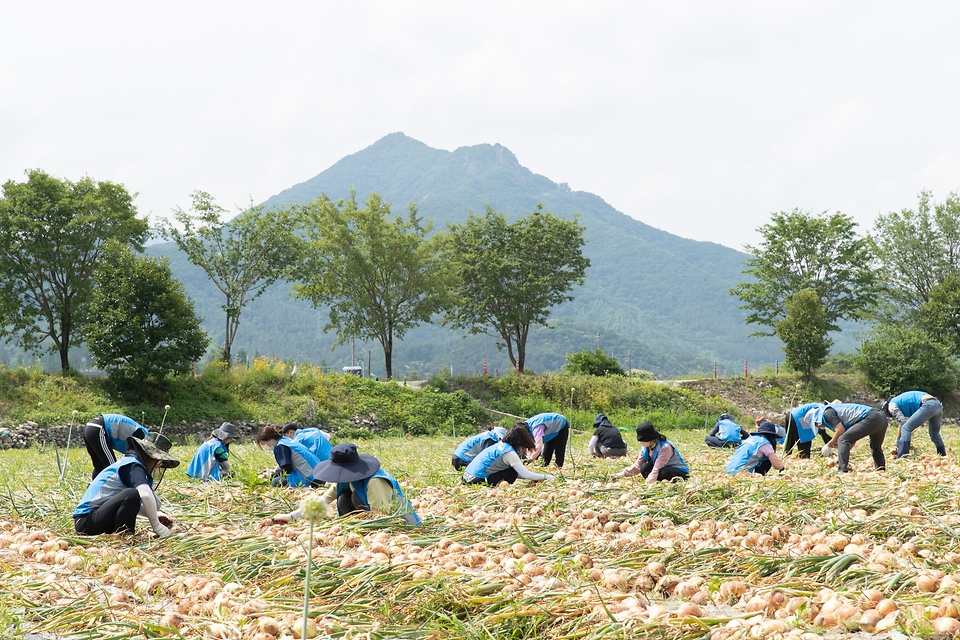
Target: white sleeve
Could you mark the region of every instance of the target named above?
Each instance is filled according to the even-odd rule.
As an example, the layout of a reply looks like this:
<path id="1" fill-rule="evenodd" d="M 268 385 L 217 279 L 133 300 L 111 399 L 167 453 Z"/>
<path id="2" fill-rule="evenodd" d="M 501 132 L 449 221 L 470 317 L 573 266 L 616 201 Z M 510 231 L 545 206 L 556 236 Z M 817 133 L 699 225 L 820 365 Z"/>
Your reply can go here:
<path id="1" fill-rule="evenodd" d="M 518 455 L 513 450 L 504 454 L 503 460 L 512 466 L 517 472 L 519 478 L 527 480 L 546 480 L 547 476 L 529 471 L 522 463 Z"/>
<path id="2" fill-rule="evenodd" d="M 888 405 L 890 412 L 895 420 L 902 426 L 908 419 L 908 418 L 895 403 L 891 402 Z"/>
<path id="3" fill-rule="evenodd" d="M 591 438 L 588 444 L 588 452 L 593 455 L 600 455 L 598 448 L 598 444 L 599 442 L 598 437 L 595 435 L 591 437 Z"/>

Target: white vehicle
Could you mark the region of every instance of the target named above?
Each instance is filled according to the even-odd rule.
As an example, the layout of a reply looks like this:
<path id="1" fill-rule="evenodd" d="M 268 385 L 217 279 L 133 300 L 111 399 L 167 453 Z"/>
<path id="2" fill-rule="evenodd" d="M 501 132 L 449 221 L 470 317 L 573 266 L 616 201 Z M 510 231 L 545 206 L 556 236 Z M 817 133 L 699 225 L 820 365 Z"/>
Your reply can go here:
<path id="1" fill-rule="evenodd" d="M 343 375 L 350 375 L 363 376 L 363 366 L 344 366 L 342 369 Z"/>

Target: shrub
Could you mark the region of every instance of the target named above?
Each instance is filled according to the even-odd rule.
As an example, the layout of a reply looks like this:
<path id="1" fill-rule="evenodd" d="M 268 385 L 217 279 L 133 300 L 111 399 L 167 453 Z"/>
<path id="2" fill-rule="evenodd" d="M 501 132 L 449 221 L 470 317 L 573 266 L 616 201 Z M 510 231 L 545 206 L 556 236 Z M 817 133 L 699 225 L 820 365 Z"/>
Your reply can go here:
<path id="1" fill-rule="evenodd" d="M 863 372 L 872 386 L 880 395 L 890 395 L 912 389 L 922 390 L 941 397 L 955 389 L 960 378 L 960 367 L 948 348 L 922 329 L 883 325 L 874 331 L 872 339 L 865 342 L 854 361 L 859 370 Z"/>
<path id="2" fill-rule="evenodd" d="M 580 374 L 597 376 L 618 375 L 624 375 L 624 371 L 615 357 L 608 355 L 599 348 L 592 352 L 585 350 L 571 354 L 567 354 L 567 363 L 564 370 L 569 374 Z"/>

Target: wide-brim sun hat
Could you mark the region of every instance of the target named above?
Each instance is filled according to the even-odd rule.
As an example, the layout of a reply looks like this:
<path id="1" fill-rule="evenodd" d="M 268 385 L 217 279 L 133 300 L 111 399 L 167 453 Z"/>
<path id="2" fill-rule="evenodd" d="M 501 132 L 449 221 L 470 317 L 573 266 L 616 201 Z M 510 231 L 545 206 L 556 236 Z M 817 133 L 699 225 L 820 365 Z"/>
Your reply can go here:
<path id="1" fill-rule="evenodd" d="M 128 449 L 132 446 L 138 449 L 142 455 L 153 459 L 159 461 L 161 466 L 165 468 L 171 468 L 179 465 L 180 461 L 168 453 L 169 450 L 172 446 L 172 442 L 167 438 L 161 434 L 151 432 L 143 439 L 131 437 L 127 439 L 127 445 Z"/>
<path id="2" fill-rule="evenodd" d="M 236 430 L 234 425 L 228 422 L 224 422 L 220 427 L 212 431 L 212 435 L 220 440 L 235 439 Z"/>
<path id="3" fill-rule="evenodd" d="M 333 447 L 330 452 L 330 458 L 321 462 L 313 468 L 312 474 L 314 479 L 325 482 L 336 483 L 354 482 L 366 479 L 374 475 L 380 468 L 380 462 L 373 456 L 358 453 L 356 445 L 348 442 L 339 444 Z"/>
<path id="4" fill-rule="evenodd" d="M 638 442 L 648 442 L 660 440 L 662 436 L 650 422 L 645 422 L 636 427 L 637 438 Z"/>
<path id="5" fill-rule="evenodd" d="M 777 425 L 768 421 L 765 421 L 760 423 L 754 435 L 771 435 L 777 437 L 781 437 L 778 431 Z"/>

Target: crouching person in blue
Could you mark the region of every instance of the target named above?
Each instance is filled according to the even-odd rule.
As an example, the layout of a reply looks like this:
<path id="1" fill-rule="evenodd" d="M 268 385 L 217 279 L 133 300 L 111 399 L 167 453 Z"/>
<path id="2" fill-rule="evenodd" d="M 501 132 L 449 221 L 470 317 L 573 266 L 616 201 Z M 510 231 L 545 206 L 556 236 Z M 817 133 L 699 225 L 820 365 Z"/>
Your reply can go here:
<path id="1" fill-rule="evenodd" d="M 130 437 L 126 444 L 126 455 L 100 472 L 87 489 L 73 515 L 76 533 L 87 535 L 97 535 L 107 533 L 134 533 L 137 515 L 143 516 L 149 521 L 153 531 L 160 537 L 168 536 L 173 522 L 159 507 L 159 500 L 153 490 L 153 473 L 159 467 L 163 469 L 179 466 L 180 462 L 168 453 L 171 443 L 165 436 L 157 435 L 154 442 Z"/>
<path id="2" fill-rule="evenodd" d="M 945 456 L 946 451 L 944 442 L 940 434 L 942 419 L 942 404 L 935 396 L 921 391 L 907 391 L 887 400 L 884 407 L 887 416 L 895 418 L 900 426 L 897 444 L 897 457 L 903 457 L 909 453 L 912 439 L 912 433 L 927 421 L 929 436 L 935 447 L 938 455 Z"/>
<path id="3" fill-rule="evenodd" d="M 885 458 L 882 448 L 888 426 L 888 418 L 885 412 L 866 405 L 847 403 L 833 403 L 820 406 L 813 418 L 814 426 L 820 429 L 829 428 L 834 431 L 834 436 L 822 449 L 823 455 L 830 455 L 833 449 L 837 451 L 838 472 L 847 472 L 850 451 L 853 444 L 862 438 L 869 437 L 871 451 L 876 470 L 885 469 Z"/>
<path id="4" fill-rule="evenodd" d="M 259 432 L 257 438 L 258 447 L 270 449 L 273 453 L 278 466 L 274 469 L 261 472 L 260 477 L 271 478 L 273 486 L 285 486 L 294 487 L 308 486 L 319 487 L 324 483 L 313 476 L 313 470 L 323 460 L 302 442 L 290 438 L 280 433 L 275 427 L 265 426 Z"/>
<path id="5" fill-rule="evenodd" d="M 619 431 L 604 414 L 598 414 L 595 418 L 595 429 L 588 446 L 589 453 L 595 457 L 608 458 L 624 457 L 627 453 L 627 447 Z"/>
<path id="6" fill-rule="evenodd" d="M 478 484 L 485 483 L 492 486 L 504 481 L 511 484 L 519 478 L 532 481 L 553 480 L 554 476 L 530 471 L 523 464 L 520 457 L 533 449 L 536 445 L 525 423 L 519 423 L 506 434 L 501 442 L 480 452 L 465 469 L 462 478 L 463 482 L 469 484 Z"/>
<path id="7" fill-rule="evenodd" d="M 410 502 L 406 499 L 397 481 L 383 470 L 375 457 L 359 453 L 354 443 L 342 443 L 332 448 L 329 459 L 319 463 L 312 474 L 316 479 L 330 484 L 329 489 L 321 496 L 327 507 L 327 515 L 332 517 L 334 510 L 341 516 L 360 511 L 375 511 L 385 515 L 400 514 L 409 525 L 422 525 L 421 521 Z M 291 513 L 273 516 L 273 522 L 283 523 L 302 518 L 302 512 L 298 509 Z"/>
<path id="8" fill-rule="evenodd" d="M 785 466 L 775 452 L 779 433 L 776 425 L 768 421 L 763 421 L 759 425 L 756 433 L 748 436 L 737 449 L 728 463 L 725 469 L 728 474 L 734 475 L 745 469 L 749 473 L 764 475 L 772 468 L 782 472 Z"/>
<path id="9" fill-rule="evenodd" d="M 141 439 L 147 435 L 147 429 L 129 417 L 119 414 L 101 414 L 86 424 L 83 433 L 84 442 L 93 465 L 92 477 L 96 478 L 102 470 L 117 461 L 114 452 L 125 453 L 129 437 Z"/>
<path id="10" fill-rule="evenodd" d="M 750 437 L 750 434 L 739 425 L 731 414 L 724 413 L 720 415 L 714 427 L 709 434 L 705 438 L 705 442 L 708 446 L 721 448 L 724 447 L 738 447 L 743 440 Z"/>
<path id="11" fill-rule="evenodd" d="M 229 445 L 235 438 L 235 426 L 225 421 L 219 428 L 212 431 L 211 435 L 196 451 L 187 469 L 187 475 L 204 481 L 218 481 L 230 472 L 229 451 Z"/>
<path id="12" fill-rule="evenodd" d="M 685 480 L 689 478 L 689 468 L 674 445 L 655 429 L 652 423 L 648 422 L 638 426 L 636 432 L 641 451 L 633 465 L 616 474 L 615 477 L 629 477 L 640 475 L 650 484 L 662 480 L 666 481 L 678 478 Z"/>
<path id="13" fill-rule="evenodd" d="M 497 426 L 490 430 L 486 430 L 470 437 L 461 442 L 452 454 L 451 462 L 454 469 L 459 470 L 468 466 L 476 457 L 480 452 L 500 442 L 507 432 L 505 428 Z"/>

